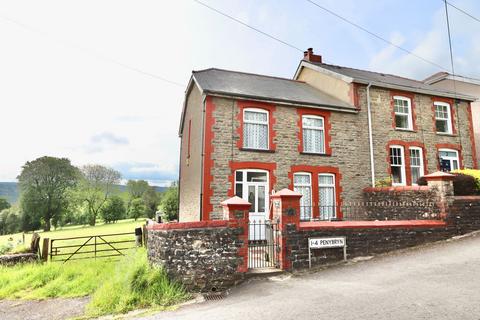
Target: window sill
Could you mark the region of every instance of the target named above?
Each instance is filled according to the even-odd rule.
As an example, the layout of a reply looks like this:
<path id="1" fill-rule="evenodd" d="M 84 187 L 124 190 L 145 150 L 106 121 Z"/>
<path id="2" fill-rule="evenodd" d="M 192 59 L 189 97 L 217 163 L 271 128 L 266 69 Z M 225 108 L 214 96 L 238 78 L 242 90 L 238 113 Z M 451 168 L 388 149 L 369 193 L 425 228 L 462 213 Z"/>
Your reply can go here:
<path id="1" fill-rule="evenodd" d="M 436 132 L 437 135 L 444 136 L 456 137 L 458 136 L 457 134 L 447 133 L 440 132 Z"/>
<path id="2" fill-rule="evenodd" d="M 415 133 L 416 131 L 412 129 L 396 128 L 394 129 L 397 131 L 410 132 Z"/>
<path id="3" fill-rule="evenodd" d="M 325 153 L 321 153 L 305 152 L 300 152 L 300 154 L 305 155 L 319 156 L 322 157 L 329 157 L 332 155 L 330 154 Z"/>
<path id="4" fill-rule="evenodd" d="M 238 150 L 242 151 L 251 152 L 270 153 L 275 153 L 275 150 L 265 149 L 259 149 L 245 148 L 241 148 Z"/>

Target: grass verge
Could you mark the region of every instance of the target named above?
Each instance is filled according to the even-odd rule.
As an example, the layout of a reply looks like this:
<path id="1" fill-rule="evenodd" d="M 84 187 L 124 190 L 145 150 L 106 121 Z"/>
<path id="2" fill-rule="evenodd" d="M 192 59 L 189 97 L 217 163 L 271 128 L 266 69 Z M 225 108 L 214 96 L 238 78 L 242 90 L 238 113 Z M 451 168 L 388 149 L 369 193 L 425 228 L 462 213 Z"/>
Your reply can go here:
<path id="1" fill-rule="evenodd" d="M 139 249 L 117 262 L 109 261 L 94 260 L 64 263 L 28 264 L 9 267 L 0 267 L 0 299 L 41 299 L 62 297 L 67 298 L 91 295 L 91 300 L 87 306 L 87 316 L 94 316 L 127 312 L 139 308 L 164 307 L 176 304 L 188 298 L 188 294 L 181 285 L 169 280 L 163 269 L 150 266 L 147 260 L 145 249 Z"/>

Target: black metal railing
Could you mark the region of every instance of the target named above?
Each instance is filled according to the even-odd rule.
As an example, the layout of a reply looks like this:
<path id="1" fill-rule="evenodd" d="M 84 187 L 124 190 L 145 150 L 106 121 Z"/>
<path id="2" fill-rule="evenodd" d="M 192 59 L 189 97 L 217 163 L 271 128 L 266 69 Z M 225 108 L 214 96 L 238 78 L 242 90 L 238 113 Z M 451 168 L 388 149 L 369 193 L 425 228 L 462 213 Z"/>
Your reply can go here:
<path id="1" fill-rule="evenodd" d="M 353 221 L 396 220 L 432 220 L 441 219 L 440 209 L 435 202 L 357 202 L 339 205 L 319 206 L 300 206 L 300 221 L 331 221 L 342 220 Z"/>
<path id="2" fill-rule="evenodd" d="M 248 268 L 250 269 L 274 267 L 279 267 L 279 230 L 277 224 L 267 220 L 254 220 L 249 222 L 248 260 Z"/>

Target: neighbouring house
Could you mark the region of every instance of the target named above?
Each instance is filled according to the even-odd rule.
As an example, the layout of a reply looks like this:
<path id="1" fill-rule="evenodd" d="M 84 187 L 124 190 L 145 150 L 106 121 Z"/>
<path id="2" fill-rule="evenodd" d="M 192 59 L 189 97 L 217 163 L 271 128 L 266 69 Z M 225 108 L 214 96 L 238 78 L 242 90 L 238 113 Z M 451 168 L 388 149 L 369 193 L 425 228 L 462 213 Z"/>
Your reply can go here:
<path id="1" fill-rule="evenodd" d="M 267 218 L 271 212 L 269 197 L 273 191 L 288 188 L 302 193 L 300 219 L 342 219 L 338 204 L 362 201 L 362 188 L 374 185 L 379 180 L 391 178 L 394 186 L 412 186 L 421 176 L 441 169 L 473 168 L 477 166 L 471 109 L 475 97 L 438 88 L 423 82 L 397 76 L 322 63 L 322 57 L 308 48 L 292 79 L 210 68 L 193 72 L 186 91 L 179 132 L 181 139 L 179 194 L 179 221 L 193 221 L 223 219 L 221 201 L 236 195 L 251 203 L 250 218 L 259 220 Z"/>
<path id="2" fill-rule="evenodd" d="M 425 83 L 440 89 L 452 91 L 456 91 L 463 94 L 467 94 L 475 97 L 479 100 L 480 96 L 480 80 L 472 78 L 456 75 L 454 76 L 446 72 L 439 72 L 429 77 L 424 80 Z M 478 100 L 471 103 L 471 109 L 475 142 L 476 146 L 480 146 L 480 101 Z M 480 147 L 477 147 L 476 154 L 477 161 L 480 161 Z"/>

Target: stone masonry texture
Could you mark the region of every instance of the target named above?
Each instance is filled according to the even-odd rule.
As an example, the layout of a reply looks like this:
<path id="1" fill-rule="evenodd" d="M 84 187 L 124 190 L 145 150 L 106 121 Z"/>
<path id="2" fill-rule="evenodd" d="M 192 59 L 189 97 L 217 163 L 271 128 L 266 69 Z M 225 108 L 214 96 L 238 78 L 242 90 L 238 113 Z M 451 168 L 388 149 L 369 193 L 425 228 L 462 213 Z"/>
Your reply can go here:
<path id="1" fill-rule="evenodd" d="M 272 187 L 276 190 L 289 187 L 292 182 L 288 176 L 292 165 L 329 166 L 338 168 L 341 175 L 340 185 L 342 189 L 341 198 L 343 202 L 363 201 L 362 189 L 371 185 L 368 135 L 366 87 L 360 86 L 358 90 L 360 109 L 358 114 L 352 114 L 332 111 L 330 116 L 331 130 L 330 129 L 332 155 L 326 156 L 300 154 L 298 150 L 299 141 L 298 136 L 299 129 L 298 124 L 299 117 L 296 107 L 277 105 L 272 115 L 276 119 L 273 128 L 276 134 L 273 142 L 277 145 L 274 153 L 239 150 L 236 143 L 240 138 L 238 131 L 240 124 L 237 117 L 240 110 L 235 99 L 219 98 L 212 99 L 215 106 L 213 114 L 215 121 L 212 130 L 214 134 L 212 158 L 214 162 L 211 172 L 213 179 L 212 183 L 213 195 L 209 198 L 214 210 L 209 216 L 213 219 L 221 219 L 220 202 L 229 197 L 228 190 L 232 188 L 229 177 L 233 174 L 228 163 L 250 161 L 269 163 L 276 163 L 276 184 Z M 436 144 L 453 144 L 462 146 L 461 157 L 465 167 L 473 167 L 472 152 L 469 134 L 467 107 L 467 102 L 461 101 L 455 109 L 454 124 L 458 133 L 454 135 L 440 135 L 435 132 L 432 108 L 432 96 L 415 94 L 413 100 L 415 116 L 416 131 L 403 131 L 394 129 L 392 125 L 392 94 L 390 90 L 373 87 L 369 90 L 371 97 L 375 174 L 377 180 L 389 177 L 388 149 L 389 141 L 400 140 L 407 143 L 414 142 L 424 144 L 426 156 L 425 173 L 437 172 L 438 159 Z M 256 107 L 253 101 L 250 106 Z"/>
<path id="2" fill-rule="evenodd" d="M 239 235 L 243 233 L 242 228 L 207 228 L 160 230 L 148 230 L 148 258 L 151 263 L 162 266 L 167 272 L 169 277 L 183 284 L 188 290 L 193 291 L 207 292 L 226 289 L 240 282 L 243 278 L 243 273 L 237 272 L 237 267 L 242 263 L 242 258 L 238 256 L 238 249 L 246 244 L 239 240 Z"/>

